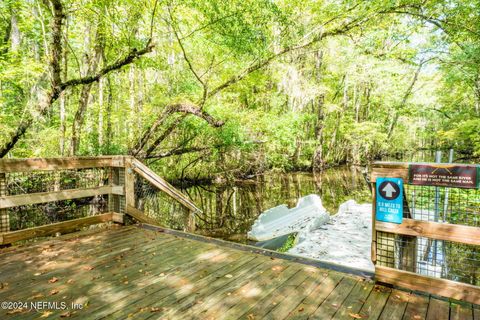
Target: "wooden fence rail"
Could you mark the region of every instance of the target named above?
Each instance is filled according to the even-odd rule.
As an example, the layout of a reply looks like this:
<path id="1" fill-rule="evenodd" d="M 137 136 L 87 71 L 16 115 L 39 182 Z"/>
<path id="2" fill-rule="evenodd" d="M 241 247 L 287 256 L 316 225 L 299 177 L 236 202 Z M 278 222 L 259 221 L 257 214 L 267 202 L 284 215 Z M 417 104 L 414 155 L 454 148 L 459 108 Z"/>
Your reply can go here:
<path id="1" fill-rule="evenodd" d="M 147 216 L 140 210 L 136 209 L 135 202 L 135 179 L 134 174 L 138 174 L 161 192 L 167 195 L 188 209 L 190 216 L 200 211 L 190 199 L 159 176 L 152 170 L 136 159 L 130 156 L 103 156 L 101 157 L 52 158 L 24 159 L 0 159 L 0 245 L 7 244 L 36 237 L 69 232 L 85 226 L 112 221 L 114 222 L 123 223 L 123 214 L 127 214 L 139 221 L 144 223 L 157 224 L 155 219 Z M 59 201 L 93 197 L 101 195 L 108 195 L 108 212 L 86 217 L 20 230 L 10 231 L 10 222 L 8 209 L 19 207 Z M 25 174 L 37 172 L 56 172 L 62 170 L 94 169 L 101 168 L 108 170 L 108 181 L 105 185 L 83 188 L 9 195 L 7 188 L 7 175 L 20 173 Z"/>
<path id="2" fill-rule="evenodd" d="M 378 281 L 400 286 L 414 290 L 426 291 L 430 293 L 473 303 L 480 304 L 480 286 L 462 281 L 460 278 L 456 279 L 447 279 L 448 268 L 434 276 L 422 274 L 417 259 L 420 248 L 419 241 L 423 241 L 427 247 L 436 241 L 449 242 L 456 246 L 468 245 L 474 257 L 478 257 L 478 248 L 480 248 L 480 227 L 476 224 L 470 225 L 460 224 L 454 221 L 427 221 L 415 218 L 416 206 L 422 205 L 409 203 L 405 195 L 403 201 L 403 218 L 401 224 L 389 222 L 378 221 L 376 215 L 376 183 L 378 178 L 402 178 L 404 187 L 423 188 L 433 194 L 437 193 L 437 200 L 428 198 L 428 201 L 433 202 L 438 201 L 439 184 L 427 182 L 419 187 L 418 185 L 413 186 L 409 170 L 411 166 L 420 164 L 378 162 L 373 165 L 371 174 L 372 194 L 372 260 L 375 265 L 375 276 Z M 468 262 L 473 267 L 465 272 L 472 272 L 472 279 L 480 278 L 480 260 L 469 258 Z M 476 193 L 465 193 L 476 197 L 470 203 L 480 203 L 480 193 L 477 189 Z M 454 261 L 454 269 L 467 268 L 458 261 Z M 473 209 L 472 217 L 480 215 L 480 205 L 477 209 Z M 452 190 L 458 186 L 443 185 L 445 195 L 447 189 Z M 443 264 L 448 262 L 446 254 L 442 253 Z M 450 210 L 457 215 L 455 205 L 451 204 Z M 432 163 L 420 165 L 442 166 L 438 164 Z M 411 259 L 406 262 L 406 255 L 410 253 Z M 462 165 L 450 165 L 462 167 Z M 434 253 L 436 259 L 438 253 Z"/>

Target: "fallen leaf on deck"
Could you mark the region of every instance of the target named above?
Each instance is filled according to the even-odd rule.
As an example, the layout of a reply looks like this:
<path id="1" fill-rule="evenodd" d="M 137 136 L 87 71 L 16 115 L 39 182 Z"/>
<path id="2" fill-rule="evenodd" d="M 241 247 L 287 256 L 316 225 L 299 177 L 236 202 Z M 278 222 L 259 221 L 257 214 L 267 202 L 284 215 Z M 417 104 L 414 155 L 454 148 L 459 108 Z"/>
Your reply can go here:
<path id="1" fill-rule="evenodd" d="M 151 307 L 150 312 L 157 312 L 161 311 L 161 308 L 155 307 Z"/>
<path id="2" fill-rule="evenodd" d="M 59 293 L 59 290 L 57 289 L 53 289 L 50 291 L 50 295 L 55 295 Z"/>
<path id="3" fill-rule="evenodd" d="M 338 307 L 338 304 L 334 303 L 330 304 L 334 307 Z"/>
<path id="4" fill-rule="evenodd" d="M 419 315 L 414 315 L 414 317 L 412 318 L 417 319 L 421 319 L 423 318 Z"/>
<path id="5" fill-rule="evenodd" d="M 61 314 L 60 317 L 64 318 L 69 317 L 72 315 L 71 312 L 67 311 L 67 312 Z"/>
<path id="6" fill-rule="evenodd" d="M 11 315 L 25 312 L 28 310 L 20 308 L 19 309 L 15 309 L 11 310 L 6 313 L 7 315 Z"/>
<path id="7" fill-rule="evenodd" d="M 304 307 L 302 307 L 298 309 L 299 312 L 303 312 L 304 311 Z"/>
<path id="8" fill-rule="evenodd" d="M 54 277 L 49 280 L 47 281 L 50 283 L 54 283 L 58 281 L 58 278 Z"/>
<path id="9" fill-rule="evenodd" d="M 74 281 L 73 279 L 69 279 L 67 282 L 67 284 L 71 284 L 75 282 Z"/>
<path id="10" fill-rule="evenodd" d="M 41 316 L 41 318 L 46 318 L 50 316 L 53 312 L 51 311 L 44 311 Z"/>
<path id="11" fill-rule="evenodd" d="M 39 293 L 35 295 L 30 298 L 30 300 L 35 299 L 43 298 L 44 296 L 43 294 Z"/>
<path id="12" fill-rule="evenodd" d="M 233 276 L 234 275 L 228 274 L 224 276 L 227 278 L 232 278 Z"/>
<path id="13" fill-rule="evenodd" d="M 362 316 L 356 313 L 349 313 L 349 316 L 356 319 L 359 319 L 364 318 Z"/>
<path id="14" fill-rule="evenodd" d="M 83 269 L 89 271 L 94 269 L 94 267 L 92 266 L 84 266 Z"/>
<path id="15" fill-rule="evenodd" d="M 2 283 L 4 282 L 0 283 L 0 289 L 3 289 L 8 286 L 8 283 Z"/>
<path id="16" fill-rule="evenodd" d="M 248 316 L 247 316 L 249 320 L 254 320 L 255 318 L 253 314 L 248 314 Z"/>

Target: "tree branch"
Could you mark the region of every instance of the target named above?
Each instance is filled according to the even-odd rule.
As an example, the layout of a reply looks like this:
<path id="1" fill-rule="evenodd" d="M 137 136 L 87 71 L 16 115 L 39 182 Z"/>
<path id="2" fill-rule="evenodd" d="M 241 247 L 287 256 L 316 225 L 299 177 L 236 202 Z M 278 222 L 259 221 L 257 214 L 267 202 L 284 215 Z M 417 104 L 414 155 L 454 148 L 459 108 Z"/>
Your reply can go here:
<path id="1" fill-rule="evenodd" d="M 175 26 L 175 22 L 171 11 L 170 6 L 167 6 L 170 18 L 170 19 L 172 30 L 177 41 L 181 49 L 184 59 L 186 62 L 190 70 L 201 85 L 202 85 L 203 89 L 202 99 L 199 104 L 202 108 L 204 104 L 207 97 L 207 94 L 208 90 L 206 82 L 202 80 L 202 79 L 196 71 L 193 66 L 187 54 L 184 46 Z"/>
<path id="2" fill-rule="evenodd" d="M 138 50 L 134 48 L 124 57 L 109 65 L 100 70 L 98 73 L 80 78 L 73 79 L 66 81 L 59 86 L 62 91 L 71 86 L 82 85 L 89 84 L 98 81 L 100 78 L 113 71 L 121 68 L 126 65 L 131 64 L 135 59 L 140 57 L 152 51 L 154 44 L 148 44 L 144 49 Z"/>
<path id="3" fill-rule="evenodd" d="M 59 97 L 62 92 L 69 87 L 88 84 L 98 81 L 101 77 L 106 75 L 111 72 L 131 63 L 137 58 L 149 52 L 153 49 L 154 45 L 150 43 L 150 39 L 144 49 L 138 50 L 133 48 L 126 56 L 107 66 L 95 74 L 84 77 L 61 82 L 61 64 L 60 64 L 62 52 L 62 30 L 63 20 L 65 16 L 63 10 L 62 4 L 60 0 L 50 0 L 50 6 L 54 17 L 52 21 L 52 37 L 50 45 L 50 60 L 49 64 L 50 74 L 50 90 L 41 96 L 39 100 L 38 115 L 43 116 L 48 113 L 52 105 Z M 0 149 L 0 158 L 3 158 L 15 145 L 25 133 L 35 120 L 32 114 L 28 114 L 20 122 L 16 129 L 12 134 L 10 138 Z"/>
<path id="4" fill-rule="evenodd" d="M 321 32 L 308 42 L 300 45 L 292 46 L 287 47 L 282 50 L 276 54 L 272 55 L 266 59 L 255 62 L 238 74 L 233 76 L 229 79 L 223 83 L 219 85 L 213 89 L 207 94 L 207 99 L 217 94 L 221 91 L 242 80 L 247 76 L 252 73 L 266 66 L 272 62 L 285 54 L 307 48 L 319 42 L 325 38 L 346 33 L 347 32 L 362 24 L 364 20 L 369 18 L 362 17 L 364 18 L 359 18 L 343 24 L 343 25 L 337 28 L 327 32 Z"/>
<path id="5" fill-rule="evenodd" d="M 163 124 L 169 116 L 175 113 L 182 113 L 186 115 L 191 114 L 196 116 L 204 120 L 212 126 L 215 127 L 220 127 L 224 125 L 224 121 L 217 120 L 210 115 L 199 107 L 191 103 L 186 102 L 184 103 L 179 103 L 170 105 L 166 107 L 157 119 L 145 132 L 140 140 L 130 153 L 130 154 L 134 155 L 138 155 L 145 146 L 159 126 Z M 153 150 L 150 150 L 151 153 Z"/>
<path id="6" fill-rule="evenodd" d="M 189 153 L 199 152 L 211 149 L 213 147 L 186 147 L 180 149 L 176 148 L 168 151 L 152 155 L 146 156 L 146 159 L 157 159 L 164 158 L 176 155 L 180 155 L 184 154 Z"/>
<path id="7" fill-rule="evenodd" d="M 167 129 L 165 129 L 161 135 L 154 141 L 146 151 L 145 154 L 148 157 L 168 136 L 179 124 L 187 115 L 188 114 L 183 114 L 183 115 L 174 120 Z"/>

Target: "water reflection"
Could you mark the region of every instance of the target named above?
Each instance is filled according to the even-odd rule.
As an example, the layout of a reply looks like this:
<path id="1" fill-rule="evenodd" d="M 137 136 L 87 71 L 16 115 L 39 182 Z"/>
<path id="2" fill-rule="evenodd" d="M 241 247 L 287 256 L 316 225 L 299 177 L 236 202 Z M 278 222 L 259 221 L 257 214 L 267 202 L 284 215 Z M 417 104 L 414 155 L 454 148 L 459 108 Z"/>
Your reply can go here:
<path id="1" fill-rule="evenodd" d="M 323 174 L 315 176 L 309 173 L 270 173 L 251 180 L 239 182 L 228 185 L 214 185 L 190 187 L 182 190 L 204 211 L 196 216 L 197 233 L 240 242 L 246 242 L 246 234 L 260 213 L 272 207 L 282 204 L 286 204 L 291 207 L 295 206 L 298 199 L 309 194 L 318 194 L 321 198 L 324 205 L 331 214 L 336 213 L 339 205 L 349 199 L 354 199 L 359 202 L 371 202 L 371 196 L 369 188 L 361 172 L 362 168 L 354 167 L 342 167 L 326 170 Z"/>

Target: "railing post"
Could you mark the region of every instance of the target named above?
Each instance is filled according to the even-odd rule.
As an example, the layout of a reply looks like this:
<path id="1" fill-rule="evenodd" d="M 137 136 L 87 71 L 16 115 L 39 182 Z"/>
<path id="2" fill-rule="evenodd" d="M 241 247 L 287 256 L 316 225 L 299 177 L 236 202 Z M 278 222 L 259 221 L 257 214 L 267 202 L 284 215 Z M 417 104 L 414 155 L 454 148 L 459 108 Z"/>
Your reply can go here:
<path id="1" fill-rule="evenodd" d="M 192 233 L 194 232 L 196 228 L 195 223 L 196 225 L 196 221 L 195 217 L 196 211 L 192 210 L 188 210 L 185 225 L 185 231 L 188 232 Z"/>
<path id="2" fill-rule="evenodd" d="M 132 207 L 136 207 L 135 204 L 135 177 L 133 169 L 132 161 L 131 157 L 127 156 L 126 158 L 125 156 L 125 168 L 124 172 L 125 190 L 124 188 L 125 194 L 125 208 Z"/>
<path id="3" fill-rule="evenodd" d="M 112 194 L 108 194 L 108 208 L 110 212 L 114 212 L 124 214 L 126 206 L 125 205 L 125 196 L 118 195 Z M 109 178 L 108 182 L 110 186 L 120 186 L 124 185 L 125 179 L 125 169 L 118 167 L 110 167 Z"/>
<path id="4" fill-rule="evenodd" d="M 7 232 L 11 231 L 10 230 L 10 223 L 9 218 L 8 209 L 0 209 L 0 233 Z M 0 197 L 2 196 L 6 196 L 7 194 L 6 181 L 6 174 L 4 173 L 0 173 Z"/>

